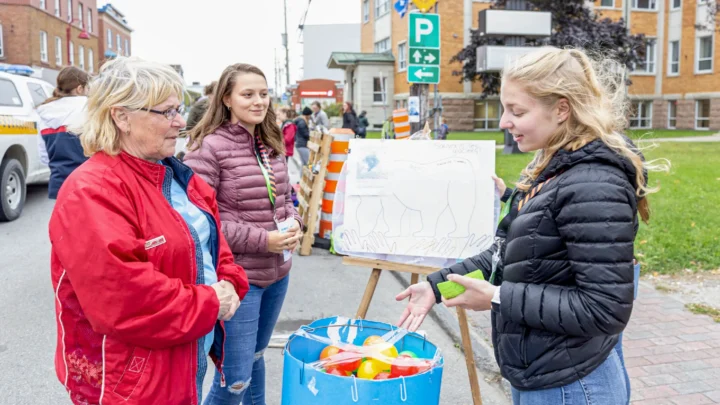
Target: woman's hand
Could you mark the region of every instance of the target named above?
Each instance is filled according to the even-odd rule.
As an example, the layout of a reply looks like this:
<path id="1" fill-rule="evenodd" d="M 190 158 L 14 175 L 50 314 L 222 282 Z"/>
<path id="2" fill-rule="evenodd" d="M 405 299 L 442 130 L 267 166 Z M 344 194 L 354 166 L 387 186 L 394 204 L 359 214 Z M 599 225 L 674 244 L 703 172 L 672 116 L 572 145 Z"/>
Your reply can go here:
<path id="1" fill-rule="evenodd" d="M 234 315 L 240 305 L 240 301 L 233 285 L 226 281 L 221 281 L 210 286 L 215 290 L 215 292 L 220 303 L 220 307 L 217 319 L 224 321 L 230 320 Z"/>
<path id="2" fill-rule="evenodd" d="M 460 306 L 462 308 L 477 311 L 482 311 L 491 309 L 492 299 L 497 287 L 483 280 L 479 280 L 454 274 L 449 274 L 447 279 L 462 285 L 467 290 L 458 296 L 449 300 L 442 299 L 443 303 L 448 307 Z"/>
<path id="3" fill-rule="evenodd" d="M 404 328 L 412 332 L 416 331 L 420 326 L 424 320 L 427 314 L 432 308 L 436 301 L 434 292 L 429 282 L 421 282 L 411 286 L 396 296 L 396 301 L 401 301 L 410 296 L 408 304 L 397 324 L 399 327 Z"/>
<path id="4" fill-rule="evenodd" d="M 296 245 L 299 238 L 297 232 L 291 232 L 292 226 L 289 231 L 282 233 L 277 230 L 271 231 L 268 232 L 268 251 L 272 253 L 281 254 L 285 250 L 289 250 L 292 246 Z"/>
<path id="5" fill-rule="evenodd" d="M 495 175 L 492 175 L 492 178 L 498 191 L 501 198 L 504 194 L 507 188 L 503 180 Z"/>
<path id="6" fill-rule="evenodd" d="M 301 237 L 302 239 L 303 233 L 302 228 L 299 221 L 295 220 L 295 225 L 291 226 L 288 230 L 287 233 L 294 234 L 297 238 L 297 239 L 294 244 L 291 245 L 288 249 L 288 250 L 293 251 L 296 249 L 300 242 Z"/>

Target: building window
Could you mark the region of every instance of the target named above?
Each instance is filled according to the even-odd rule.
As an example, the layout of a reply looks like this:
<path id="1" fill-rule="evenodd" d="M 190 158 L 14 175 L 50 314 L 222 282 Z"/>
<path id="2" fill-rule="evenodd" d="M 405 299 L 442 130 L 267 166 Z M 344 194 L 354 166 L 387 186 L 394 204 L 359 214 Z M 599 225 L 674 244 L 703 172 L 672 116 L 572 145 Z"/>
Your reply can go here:
<path id="1" fill-rule="evenodd" d="M 499 125 L 501 114 L 501 106 L 499 101 L 476 101 L 474 111 L 474 130 L 495 130 L 499 129 Z"/>
<path id="2" fill-rule="evenodd" d="M 385 104 L 385 98 L 386 82 L 386 78 L 375 77 L 373 80 L 373 103 L 380 104 Z"/>
<path id="3" fill-rule="evenodd" d="M 600 8 L 601 7 L 615 8 L 615 1 L 613 0 L 601 0 Z"/>
<path id="4" fill-rule="evenodd" d="M 682 6 L 682 0 L 671 0 L 672 2 L 671 9 L 680 9 Z"/>
<path id="5" fill-rule="evenodd" d="M 40 8 L 44 10 L 46 9 L 46 0 L 40 0 Z"/>
<path id="6" fill-rule="evenodd" d="M 388 13 L 390 9 L 390 1 L 388 0 L 374 0 L 376 1 L 375 6 L 375 15 L 376 19 Z"/>
<path id="7" fill-rule="evenodd" d="M 390 51 L 390 39 L 389 37 L 374 43 L 374 52 L 376 53 L 380 53 Z"/>
<path id="8" fill-rule="evenodd" d="M 656 52 L 657 42 L 653 39 L 647 39 L 645 59 L 636 66 L 635 72 L 640 73 L 655 73 L 655 68 Z"/>
<path id="9" fill-rule="evenodd" d="M 713 38 L 711 34 L 710 36 L 697 37 L 697 61 L 696 68 L 697 72 L 711 72 L 713 69 Z"/>
<path id="10" fill-rule="evenodd" d="M 669 129 L 674 129 L 676 128 L 677 116 L 677 102 L 676 100 L 672 100 L 668 102 L 668 123 L 667 125 Z"/>
<path id="11" fill-rule="evenodd" d="M 407 67 L 407 42 L 403 42 L 398 44 L 398 71 L 405 71 Z"/>
<path id="12" fill-rule="evenodd" d="M 369 22 L 370 8 L 369 4 L 369 0 L 364 0 L 363 3 L 363 22 L 365 23 Z"/>
<path id="13" fill-rule="evenodd" d="M 47 33 L 43 31 L 40 31 L 40 60 L 43 62 L 48 62 L 48 52 Z"/>
<path id="14" fill-rule="evenodd" d="M 657 0 L 633 0 L 633 6 L 635 9 L 642 10 L 657 10 Z"/>
<path id="15" fill-rule="evenodd" d="M 92 49 L 90 47 L 88 50 L 88 67 L 87 71 L 90 73 L 93 73 L 94 69 L 94 53 Z"/>
<path id="16" fill-rule="evenodd" d="M 70 66 L 74 66 L 74 46 L 73 42 L 70 42 L 69 45 L 69 64 Z"/>
<path id="17" fill-rule="evenodd" d="M 60 37 L 55 37 L 55 63 L 58 67 L 62 65 L 62 42 Z"/>
<path id="18" fill-rule="evenodd" d="M 83 16 L 84 14 L 83 7 L 82 3 L 78 3 L 78 23 L 80 27 L 83 27 Z"/>
<path id="19" fill-rule="evenodd" d="M 68 22 L 71 23 L 72 23 L 73 19 L 73 13 L 72 0 L 68 0 L 67 4 L 68 4 L 67 10 L 68 16 Z"/>
<path id="20" fill-rule="evenodd" d="M 709 129 L 710 125 L 710 100 L 696 100 L 695 119 L 695 125 L 696 129 Z"/>
<path id="21" fill-rule="evenodd" d="M 57 17 L 61 17 L 61 9 L 60 0 L 55 0 L 54 5 L 55 3 L 55 8 L 54 15 Z"/>
<path id="22" fill-rule="evenodd" d="M 125 39 L 125 54 L 126 56 L 130 56 L 130 52 L 129 41 L 128 39 Z"/>
<path id="23" fill-rule="evenodd" d="M 84 48 L 81 44 L 78 49 L 79 68 L 83 70 L 85 69 L 85 55 Z"/>
<path id="24" fill-rule="evenodd" d="M 122 44 L 120 34 L 116 34 L 116 46 L 118 55 L 122 55 Z"/>
<path id="25" fill-rule="evenodd" d="M 1 23 L 0 26 L 0 57 L 4 57 L 4 52 L 3 35 L 3 28 Z"/>
<path id="26" fill-rule="evenodd" d="M 643 129 L 644 128 L 650 128 L 652 121 L 652 101 L 634 101 L 632 104 L 632 114 L 630 120 L 630 127 L 633 128 Z"/>
<path id="27" fill-rule="evenodd" d="M 92 9 L 88 8 L 87 13 L 87 31 L 92 34 L 93 28 Z"/>
<path id="28" fill-rule="evenodd" d="M 112 39 L 113 41 L 112 35 L 112 31 L 109 29 L 107 29 L 107 45 L 108 49 L 112 49 Z"/>
<path id="29" fill-rule="evenodd" d="M 669 58 L 668 75 L 679 75 L 679 65 L 680 61 L 679 57 L 680 45 L 679 39 L 674 41 L 670 41 L 669 46 Z"/>

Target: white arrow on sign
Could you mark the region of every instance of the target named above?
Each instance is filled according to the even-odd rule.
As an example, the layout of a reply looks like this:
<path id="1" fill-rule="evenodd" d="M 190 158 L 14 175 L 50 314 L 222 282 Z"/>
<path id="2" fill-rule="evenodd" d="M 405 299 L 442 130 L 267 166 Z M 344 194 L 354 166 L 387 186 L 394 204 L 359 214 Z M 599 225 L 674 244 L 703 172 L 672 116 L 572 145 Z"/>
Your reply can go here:
<path id="1" fill-rule="evenodd" d="M 414 60 L 415 58 L 415 63 L 419 63 L 422 58 L 422 54 L 417 50 L 416 50 L 413 55 Z"/>
<path id="2" fill-rule="evenodd" d="M 432 53 L 430 53 L 424 57 L 425 62 L 429 63 L 433 63 L 436 59 Z"/>
<path id="3" fill-rule="evenodd" d="M 415 73 L 415 75 L 418 79 L 422 79 L 424 77 L 432 77 L 435 75 L 431 72 L 425 72 L 421 70 L 417 70 Z"/>

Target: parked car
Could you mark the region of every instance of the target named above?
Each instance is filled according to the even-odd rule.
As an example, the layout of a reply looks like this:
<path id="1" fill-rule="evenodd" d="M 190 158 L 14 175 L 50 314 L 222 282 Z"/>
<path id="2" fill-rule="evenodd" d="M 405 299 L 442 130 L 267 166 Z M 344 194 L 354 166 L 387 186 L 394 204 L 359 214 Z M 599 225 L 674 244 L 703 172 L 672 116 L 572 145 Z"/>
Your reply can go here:
<path id="1" fill-rule="evenodd" d="M 54 86 L 42 80 L 11 73 L 0 72 L 0 221 L 13 221 L 21 215 L 25 203 L 27 184 L 47 183 L 50 175 L 49 167 L 41 163 L 38 151 L 39 136 L 38 131 L 39 116 L 34 109 L 52 95 Z"/>

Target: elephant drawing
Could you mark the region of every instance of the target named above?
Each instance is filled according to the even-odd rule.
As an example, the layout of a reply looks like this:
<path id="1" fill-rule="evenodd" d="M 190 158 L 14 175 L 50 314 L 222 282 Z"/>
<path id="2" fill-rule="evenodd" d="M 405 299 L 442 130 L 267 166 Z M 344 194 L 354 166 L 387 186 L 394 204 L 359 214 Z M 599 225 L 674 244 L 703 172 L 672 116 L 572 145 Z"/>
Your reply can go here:
<path id="1" fill-rule="evenodd" d="M 380 196 L 363 196 L 358 207 L 357 219 L 361 236 L 366 236 L 372 232 L 381 232 L 387 237 L 441 237 L 464 238 L 470 235 L 470 222 L 476 205 L 476 181 L 471 161 L 461 158 L 447 158 L 422 164 L 408 161 L 401 162 L 402 172 L 393 174 L 393 178 L 404 180 L 392 182 L 392 193 Z M 441 216 L 447 209 L 455 225 L 440 224 Z M 412 215 L 408 220 L 411 226 L 403 231 L 402 223 L 406 215 Z M 438 234 L 438 229 L 451 229 L 448 234 Z"/>

